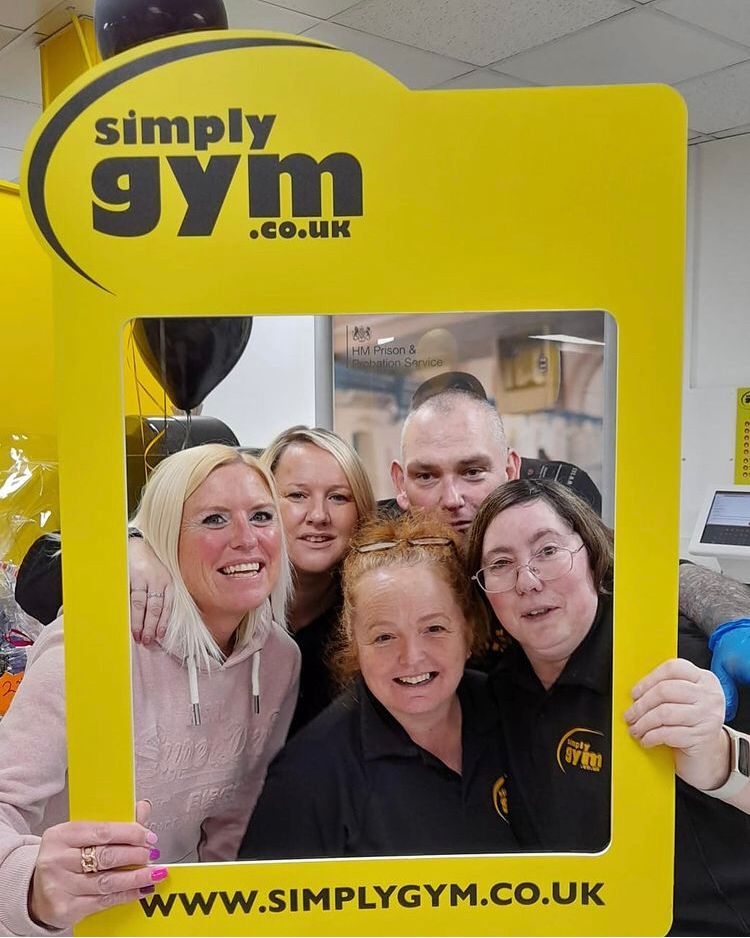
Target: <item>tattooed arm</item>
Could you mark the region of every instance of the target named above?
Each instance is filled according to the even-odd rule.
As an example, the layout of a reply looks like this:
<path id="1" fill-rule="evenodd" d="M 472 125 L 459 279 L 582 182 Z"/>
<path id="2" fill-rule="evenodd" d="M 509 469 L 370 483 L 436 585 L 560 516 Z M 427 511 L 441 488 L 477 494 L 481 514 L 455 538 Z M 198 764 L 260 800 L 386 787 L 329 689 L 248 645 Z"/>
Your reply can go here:
<path id="1" fill-rule="evenodd" d="M 711 669 L 719 678 L 726 700 L 726 721 L 732 720 L 736 714 L 739 700 L 739 685 L 750 684 L 750 588 L 734 580 L 697 565 L 681 564 L 680 569 L 679 609 L 681 613 L 694 622 L 709 639 L 709 647 L 713 653 Z"/>
<path id="2" fill-rule="evenodd" d="M 702 566 L 691 564 L 682 564 L 679 569 L 679 611 L 697 625 L 708 638 L 720 624 L 741 618 L 750 618 L 750 587 Z"/>

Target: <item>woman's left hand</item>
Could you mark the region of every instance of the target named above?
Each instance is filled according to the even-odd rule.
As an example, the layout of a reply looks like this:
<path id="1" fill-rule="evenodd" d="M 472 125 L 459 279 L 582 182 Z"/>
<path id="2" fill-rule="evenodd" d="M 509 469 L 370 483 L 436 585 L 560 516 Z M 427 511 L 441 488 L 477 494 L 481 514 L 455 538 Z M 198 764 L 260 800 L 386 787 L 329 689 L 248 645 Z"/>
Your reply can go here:
<path id="1" fill-rule="evenodd" d="M 729 759 L 729 744 L 727 734 L 722 730 L 725 708 L 725 698 L 719 682 L 715 675 L 683 659 L 671 659 L 658 666 L 632 689 L 633 705 L 624 713 L 631 735 L 646 749 L 662 744 L 673 748 L 676 771 L 684 780 L 698 788 L 707 789 L 718 787 L 725 781 Z"/>

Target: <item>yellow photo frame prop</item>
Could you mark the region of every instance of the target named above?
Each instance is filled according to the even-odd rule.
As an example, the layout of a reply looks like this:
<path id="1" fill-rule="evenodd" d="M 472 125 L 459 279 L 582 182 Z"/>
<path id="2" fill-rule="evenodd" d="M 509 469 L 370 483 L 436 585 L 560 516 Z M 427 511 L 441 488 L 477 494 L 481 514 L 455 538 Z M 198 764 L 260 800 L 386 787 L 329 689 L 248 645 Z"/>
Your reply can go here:
<path id="1" fill-rule="evenodd" d="M 28 219 L 53 257 L 58 364 L 71 808 L 72 818 L 127 819 L 134 815 L 127 597 L 121 348 L 124 327 L 133 317 L 471 310 L 605 309 L 618 324 L 615 651 L 614 659 L 612 840 L 603 854 L 381 859 L 175 866 L 159 889 L 162 905 L 138 903 L 90 918 L 78 927 L 78 934 L 424 934 L 664 934 L 671 921 L 673 790 L 669 753 L 640 751 L 621 720 L 633 683 L 675 650 L 686 120 L 682 100 L 661 86 L 489 91 L 409 91 L 390 76 L 356 56 L 301 37 L 231 31 L 187 35 L 142 46 L 92 69 L 56 99 L 32 134 L 24 160 L 24 196 Z M 563 905 L 550 900 L 562 884 L 576 883 L 577 901 Z M 94 355 L 99 364 L 93 407 L 90 371 L 80 365 Z M 394 885 L 391 902 L 373 902 L 374 887 Z M 329 905 L 301 900 L 329 888 Z M 448 884 L 441 900 L 423 885 Z"/>

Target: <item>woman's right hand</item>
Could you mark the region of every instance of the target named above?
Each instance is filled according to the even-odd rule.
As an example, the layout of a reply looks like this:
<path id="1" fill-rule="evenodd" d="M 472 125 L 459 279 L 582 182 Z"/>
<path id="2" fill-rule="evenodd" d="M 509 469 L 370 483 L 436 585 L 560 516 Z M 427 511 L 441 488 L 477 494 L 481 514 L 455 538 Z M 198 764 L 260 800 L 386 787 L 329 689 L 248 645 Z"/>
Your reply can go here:
<path id="1" fill-rule="evenodd" d="M 167 868 L 146 865 L 160 855 L 155 847 L 157 836 L 139 823 L 119 823 L 67 822 L 50 828 L 43 834 L 29 894 L 28 905 L 30 915 L 38 924 L 50 928 L 68 928 L 86 916 L 120 904 L 138 899 L 154 890 L 154 884 L 167 877 Z M 93 871 L 84 871 L 85 866 Z"/>
<path id="2" fill-rule="evenodd" d="M 163 566 L 147 543 L 141 538 L 130 537 L 128 541 L 128 554 L 130 589 L 131 632 L 135 641 L 148 645 L 155 639 L 163 640 L 171 612 L 173 593 L 173 582 L 168 570 Z"/>
<path id="3" fill-rule="evenodd" d="M 686 659 L 670 659 L 653 670 L 634 687 L 632 693 L 634 704 L 624 713 L 631 735 L 646 749 L 662 744 L 673 748 L 676 772 L 689 784 L 701 790 L 717 789 L 726 779 L 729 762 L 729 739 L 722 727 L 725 705 L 725 699 L 718 679 L 712 672 L 701 669 Z"/>

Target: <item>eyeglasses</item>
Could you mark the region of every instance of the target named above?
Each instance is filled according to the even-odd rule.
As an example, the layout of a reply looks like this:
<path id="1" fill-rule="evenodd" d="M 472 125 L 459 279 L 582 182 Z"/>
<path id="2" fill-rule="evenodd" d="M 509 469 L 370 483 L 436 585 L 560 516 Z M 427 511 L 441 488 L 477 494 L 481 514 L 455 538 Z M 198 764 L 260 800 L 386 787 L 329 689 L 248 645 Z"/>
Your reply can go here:
<path id="1" fill-rule="evenodd" d="M 548 545 L 532 556 L 528 563 L 520 564 L 504 559 L 498 560 L 478 571 L 472 577 L 486 593 L 499 593 L 509 591 L 515 588 L 519 572 L 525 568 L 538 579 L 548 581 L 564 576 L 572 570 L 573 558 L 584 546 L 583 542 L 578 548 L 574 549 Z"/>
<path id="2" fill-rule="evenodd" d="M 408 544 L 412 546 L 442 547 L 455 546 L 453 540 L 448 537 L 425 537 L 411 538 L 387 541 L 382 541 L 356 546 L 352 549 L 360 553 L 367 553 L 391 549 L 401 544 Z"/>

